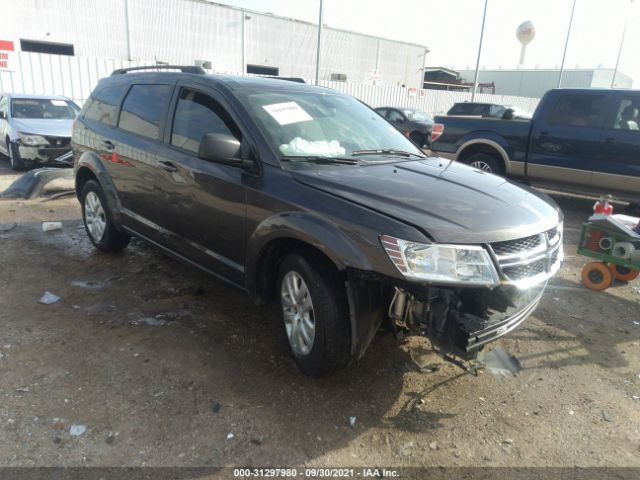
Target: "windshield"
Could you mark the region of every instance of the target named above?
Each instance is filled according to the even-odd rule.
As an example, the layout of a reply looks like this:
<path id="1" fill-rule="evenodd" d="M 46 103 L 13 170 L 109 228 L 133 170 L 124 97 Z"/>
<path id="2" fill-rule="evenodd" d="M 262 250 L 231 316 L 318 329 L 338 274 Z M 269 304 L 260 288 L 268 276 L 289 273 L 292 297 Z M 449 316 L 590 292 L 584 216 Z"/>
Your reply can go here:
<path id="1" fill-rule="evenodd" d="M 354 153 L 372 150 L 400 150 L 411 154 L 425 156 L 410 141 L 378 114 L 357 100 L 349 96 L 320 92 L 282 91 L 270 92 L 252 90 L 238 93 L 239 98 L 250 112 L 267 139 L 279 154 L 291 161 L 304 160 L 308 156 L 342 158 L 351 158 Z M 367 161 L 377 160 L 368 156 Z"/>
<path id="2" fill-rule="evenodd" d="M 28 119 L 74 119 L 80 110 L 76 104 L 68 100 L 29 98 L 15 98 L 11 100 L 11 115 L 13 118 Z"/>
<path id="3" fill-rule="evenodd" d="M 426 114 L 426 113 L 419 110 L 411 109 L 407 109 L 403 110 L 403 112 L 407 117 L 410 121 L 428 121 L 432 120 L 430 116 Z"/>

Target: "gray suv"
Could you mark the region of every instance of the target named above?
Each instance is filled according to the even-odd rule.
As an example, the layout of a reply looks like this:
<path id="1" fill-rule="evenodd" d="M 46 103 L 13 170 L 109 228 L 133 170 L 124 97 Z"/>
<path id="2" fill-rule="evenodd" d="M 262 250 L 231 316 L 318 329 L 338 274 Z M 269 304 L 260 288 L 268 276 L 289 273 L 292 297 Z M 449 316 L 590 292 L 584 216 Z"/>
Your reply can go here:
<path id="1" fill-rule="evenodd" d="M 75 123 L 72 137 L 76 190 L 89 240 L 101 251 L 123 250 L 133 235 L 243 290 L 258 304 L 277 299 L 280 305 L 281 327 L 294 359 L 304 373 L 319 376 L 362 356 L 380 326 L 427 335 L 440 351 L 471 359 L 485 344 L 516 328 L 535 309 L 551 276 L 557 271 L 562 260 L 562 213 L 545 195 L 457 162 L 427 156 L 380 115 L 357 100 L 334 90 L 277 79 L 209 75 L 194 67 L 168 67 L 181 71 L 147 72 L 138 68 L 117 71 L 99 82 Z"/>

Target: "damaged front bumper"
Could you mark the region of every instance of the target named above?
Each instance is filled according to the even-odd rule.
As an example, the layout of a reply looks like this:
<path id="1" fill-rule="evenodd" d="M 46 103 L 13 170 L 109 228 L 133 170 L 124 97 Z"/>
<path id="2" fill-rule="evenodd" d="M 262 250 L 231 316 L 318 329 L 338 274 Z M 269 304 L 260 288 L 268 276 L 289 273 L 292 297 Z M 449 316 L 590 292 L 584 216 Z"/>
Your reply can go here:
<path id="1" fill-rule="evenodd" d="M 72 151 L 70 145 L 58 147 L 44 146 L 27 146 L 19 143 L 19 151 L 21 159 L 25 161 L 42 164 L 51 164 L 56 163 L 57 159 L 62 156 Z"/>

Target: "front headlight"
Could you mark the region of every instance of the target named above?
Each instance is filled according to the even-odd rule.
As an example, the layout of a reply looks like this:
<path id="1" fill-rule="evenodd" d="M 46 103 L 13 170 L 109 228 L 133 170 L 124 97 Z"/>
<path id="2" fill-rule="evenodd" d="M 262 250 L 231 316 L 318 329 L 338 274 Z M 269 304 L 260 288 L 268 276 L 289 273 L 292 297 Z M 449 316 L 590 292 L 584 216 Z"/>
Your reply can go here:
<path id="1" fill-rule="evenodd" d="M 380 240 L 385 250 L 394 264 L 405 278 L 444 284 L 452 284 L 478 286 L 492 286 L 500 283 L 496 269 L 487 251 L 480 246 L 464 245 L 427 244 L 410 242 L 385 235 L 381 235 Z"/>
<path id="2" fill-rule="evenodd" d="M 50 144 L 43 136 L 29 134 L 18 132 L 18 135 L 22 144 L 26 146 L 45 146 Z"/>

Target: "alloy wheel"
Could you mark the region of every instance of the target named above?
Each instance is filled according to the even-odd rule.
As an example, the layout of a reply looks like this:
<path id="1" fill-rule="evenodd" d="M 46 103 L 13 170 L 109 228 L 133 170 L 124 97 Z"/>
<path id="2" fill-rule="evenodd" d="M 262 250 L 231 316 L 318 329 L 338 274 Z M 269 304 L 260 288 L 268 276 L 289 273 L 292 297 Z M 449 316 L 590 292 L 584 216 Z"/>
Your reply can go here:
<path id="1" fill-rule="evenodd" d="M 305 356 L 309 354 L 313 347 L 315 335 L 315 321 L 313 305 L 310 293 L 306 283 L 300 274 L 294 271 L 290 271 L 282 277 L 281 290 L 281 297 L 285 327 L 287 336 L 292 349 L 296 354 Z"/>
<path id="2" fill-rule="evenodd" d="M 478 160 L 471 163 L 470 162 L 470 166 L 489 173 L 492 173 L 492 169 L 490 165 L 482 160 Z"/>
<path id="3" fill-rule="evenodd" d="M 92 238 L 96 242 L 100 242 L 103 238 L 106 227 L 106 218 L 105 211 L 98 196 L 95 192 L 91 191 L 85 196 L 84 207 L 85 221 L 87 229 Z"/>

